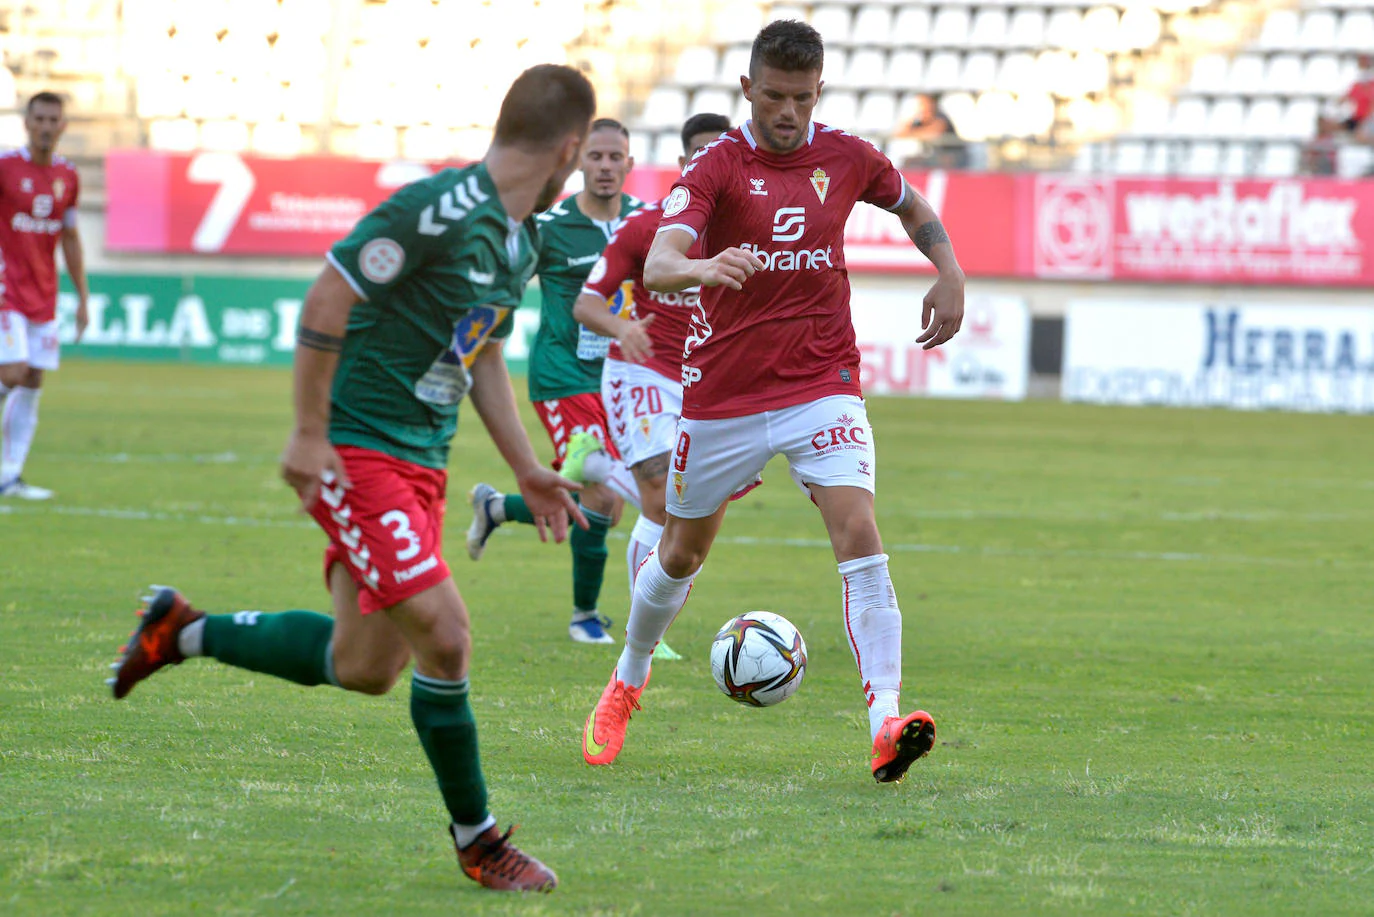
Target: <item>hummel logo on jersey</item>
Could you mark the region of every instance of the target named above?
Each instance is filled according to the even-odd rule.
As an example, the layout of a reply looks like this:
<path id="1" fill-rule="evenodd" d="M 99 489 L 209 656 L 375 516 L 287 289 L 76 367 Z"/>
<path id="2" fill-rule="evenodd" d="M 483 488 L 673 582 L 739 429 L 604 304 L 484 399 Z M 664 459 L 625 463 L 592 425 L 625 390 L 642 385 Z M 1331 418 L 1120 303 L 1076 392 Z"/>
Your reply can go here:
<path id="1" fill-rule="evenodd" d="M 752 186 L 751 195 L 768 196 L 768 191 L 764 189 L 765 179 L 754 178 L 749 180 Z"/>
<path id="2" fill-rule="evenodd" d="M 474 283 L 484 285 L 489 285 L 493 283 L 495 279 L 495 272 L 481 272 L 470 268 L 468 272 L 468 279 Z"/>
<path id="3" fill-rule="evenodd" d="M 480 189 L 476 175 L 469 175 L 464 185 L 457 185 L 439 198 L 438 209 L 439 223 L 435 219 L 435 205 L 428 206 L 421 212 L 417 227 L 417 231 L 424 235 L 435 236 L 444 234 L 451 224 L 465 217 L 470 210 L 489 199 L 488 195 Z"/>
<path id="4" fill-rule="evenodd" d="M 776 210 L 773 222 L 772 241 L 783 242 L 796 241 L 803 236 L 805 229 L 805 207 L 786 207 Z"/>

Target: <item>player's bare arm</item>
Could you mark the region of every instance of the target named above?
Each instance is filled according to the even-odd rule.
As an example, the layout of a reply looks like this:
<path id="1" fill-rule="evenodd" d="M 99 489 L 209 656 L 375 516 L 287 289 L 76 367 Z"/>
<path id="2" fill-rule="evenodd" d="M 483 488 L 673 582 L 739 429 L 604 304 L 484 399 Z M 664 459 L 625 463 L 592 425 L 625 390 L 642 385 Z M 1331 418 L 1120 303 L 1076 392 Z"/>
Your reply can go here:
<path id="1" fill-rule="evenodd" d="M 685 255 L 695 241 L 690 233 L 679 229 L 666 229 L 655 236 L 644 265 L 644 285 L 654 292 L 679 292 L 694 286 L 727 286 L 736 291 L 741 290 L 744 282 L 763 267 L 761 260 L 754 254 L 738 247 L 727 248 L 709 259 L 691 259 Z"/>
<path id="2" fill-rule="evenodd" d="M 567 537 L 569 516 L 583 529 L 588 528 L 587 520 L 568 492 L 581 489 L 581 485 L 570 481 L 541 465 L 519 417 L 514 392 L 506 366 L 501 341 L 489 340 L 476 354 L 470 369 L 473 379 L 469 398 L 501 455 L 513 472 L 522 495 L 533 516 L 541 541 L 546 541 L 550 532 L 559 544 Z"/>
<path id="3" fill-rule="evenodd" d="M 917 247 L 935 266 L 939 272 L 936 282 L 924 298 L 922 317 L 923 334 L 915 340 L 928 350 L 947 342 L 959 331 L 964 313 L 964 274 L 957 261 L 948 235 L 935 211 L 923 197 L 906 184 L 902 203 L 895 211 L 902 223 L 904 231 Z"/>
<path id="4" fill-rule="evenodd" d="M 309 512 L 318 496 L 321 483 L 328 474 L 348 485 L 341 460 L 328 440 L 331 389 L 342 347 L 349 314 L 358 300 L 358 295 L 343 276 L 331 265 L 327 264 L 306 294 L 301 314 L 294 358 L 294 394 L 295 424 L 283 454 L 281 472 L 283 477 L 299 494 L 304 508 Z"/>
<path id="5" fill-rule="evenodd" d="M 647 329 L 655 317 L 651 313 L 642 319 L 628 320 L 611 314 L 608 300 L 594 293 L 582 292 L 574 302 L 573 316 L 582 325 L 602 336 L 614 338 L 620 346 L 622 355 L 627 362 L 642 364 L 654 355 L 652 345 Z"/>
<path id="6" fill-rule="evenodd" d="M 89 291 L 84 264 L 84 251 L 78 228 L 74 224 L 64 227 L 61 236 L 61 245 L 65 267 L 79 298 L 75 319 L 76 323 L 76 342 L 79 343 L 89 323 Z"/>

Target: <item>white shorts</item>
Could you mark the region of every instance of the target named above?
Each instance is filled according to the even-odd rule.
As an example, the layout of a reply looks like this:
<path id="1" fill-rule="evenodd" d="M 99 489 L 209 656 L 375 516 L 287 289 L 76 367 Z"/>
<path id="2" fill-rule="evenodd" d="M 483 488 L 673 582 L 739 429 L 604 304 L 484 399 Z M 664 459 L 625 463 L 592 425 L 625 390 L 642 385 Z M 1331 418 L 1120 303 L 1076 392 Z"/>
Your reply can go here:
<path id="1" fill-rule="evenodd" d="M 753 482 L 773 455 L 786 455 L 793 479 L 805 490 L 805 485 L 856 486 L 875 493 L 876 464 L 872 433 L 863 400 L 853 395 L 840 395 L 759 414 L 716 420 L 680 420 L 667 483 L 667 512 L 682 519 L 709 517 L 733 494 Z"/>
<path id="2" fill-rule="evenodd" d="M 626 466 L 631 467 L 647 459 L 671 451 L 675 445 L 678 420 L 681 413 L 683 388 L 680 381 L 669 379 L 643 365 L 608 359 L 603 364 L 602 397 L 608 420 L 609 433 Z"/>
<path id="3" fill-rule="evenodd" d="M 23 363 L 35 369 L 54 371 L 58 369 L 59 359 L 58 320 L 34 324 L 18 311 L 0 310 L 0 364 Z"/>

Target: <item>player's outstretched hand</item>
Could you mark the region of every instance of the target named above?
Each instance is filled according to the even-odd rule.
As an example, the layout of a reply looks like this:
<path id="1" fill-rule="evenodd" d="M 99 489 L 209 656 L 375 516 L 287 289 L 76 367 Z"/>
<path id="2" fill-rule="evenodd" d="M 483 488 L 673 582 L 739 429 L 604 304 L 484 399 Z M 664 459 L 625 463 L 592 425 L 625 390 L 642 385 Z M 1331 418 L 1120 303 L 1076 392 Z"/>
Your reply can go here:
<path id="1" fill-rule="evenodd" d="M 739 247 L 731 247 L 723 250 L 713 257 L 704 261 L 701 270 L 700 280 L 703 286 L 727 286 L 734 290 L 741 290 L 744 281 L 763 268 L 763 264 L 756 254 Z"/>
<path id="2" fill-rule="evenodd" d="M 517 477 L 518 486 L 529 510 L 534 517 L 536 527 L 541 541 L 547 541 L 550 533 L 557 544 L 563 542 L 568 535 L 569 516 L 580 528 L 587 529 L 588 523 L 579 506 L 570 496 L 570 492 L 580 490 L 582 485 L 567 479 L 547 468 L 536 467 L 528 473 Z"/>
<path id="3" fill-rule="evenodd" d="M 325 436 L 305 434 L 298 430 L 293 430 L 281 459 L 281 473 L 284 480 L 298 493 L 305 511 L 310 512 L 319 496 L 321 484 L 333 484 L 337 481 L 343 487 L 350 486 L 341 459 Z"/>
<path id="4" fill-rule="evenodd" d="M 79 344 L 89 324 L 89 309 L 88 302 L 84 297 L 79 300 L 75 318 L 76 330 L 75 343 Z"/>
<path id="5" fill-rule="evenodd" d="M 964 313 L 964 286 L 962 277 L 954 278 L 942 274 L 924 298 L 922 320 L 923 334 L 916 339 L 916 343 L 922 344 L 926 351 L 950 340 L 960 329 Z"/>
<path id="6" fill-rule="evenodd" d="M 647 330 L 655 316 L 651 312 L 642 319 L 626 322 L 616 338 L 621 350 L 624 361 L 641 364 L 653 356 L 652 344 Z"/>

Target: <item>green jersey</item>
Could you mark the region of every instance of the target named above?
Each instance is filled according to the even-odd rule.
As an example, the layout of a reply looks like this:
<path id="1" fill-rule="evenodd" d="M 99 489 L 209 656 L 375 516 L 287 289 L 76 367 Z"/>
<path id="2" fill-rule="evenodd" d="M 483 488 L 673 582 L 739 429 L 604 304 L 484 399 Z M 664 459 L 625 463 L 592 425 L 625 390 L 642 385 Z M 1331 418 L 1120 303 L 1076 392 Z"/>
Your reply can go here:
<path id="1" fill-rule="evenodd" d="M 457 423 L 457 407 L 469 384 L 467 368 L 487 338 L 508 336 L 513 324 L 511 316 L 536 265 L 536 236 L 533 219 L 518 224 L 507 216 L 484 164 L 479 163 L 460 169 L 449 169 L 401 188 L 358 223 L 350 234 L 326 255 L 363 300 L 352 308 L 331 396 L 330 442 L 369 448 L 425 467 L 444 468 Z"/>
<path id="2" fill-rule="evenodd" d="M 531 401 L 544 401 L 601 391 L 601 374 L 609 339 L 591 332 L 573 319 L 572 308 L 593 266 L 623 219 L 643 204 L 638 198 L 622 193 L 619 219 L 612 221 L 595 221 L 581 211 L 574 195 L 537 217 L 540 247 L 538 268 L 542 301 L 539 327 L 530 349 L 528 377 Z"/>

